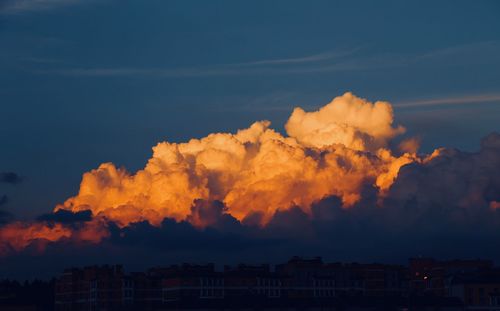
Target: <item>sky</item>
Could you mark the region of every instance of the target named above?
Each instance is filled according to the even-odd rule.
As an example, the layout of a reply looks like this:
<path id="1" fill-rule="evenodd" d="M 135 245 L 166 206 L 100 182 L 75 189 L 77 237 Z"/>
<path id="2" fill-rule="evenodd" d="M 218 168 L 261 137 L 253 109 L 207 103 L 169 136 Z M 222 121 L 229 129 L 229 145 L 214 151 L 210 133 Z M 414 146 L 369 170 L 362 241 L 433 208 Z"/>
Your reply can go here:
<path id="1" fill-rule="evenodd" d="M 5 172 L 0 183 L 0 208 L 17 220 L 27 221 L 49 212 L 68 198 L 77 195 L 83 173 L 96 168 L 102 163 L 111 162 L 132 172 L 142 169 L 152 154 L 151 148 L 161 141 L 183 142 L 217 132 L 233 133 L 259 120 L 269 120 L 276 131 L 286 134 L 285 125 L 294 108 L 299 106 L 307 111 L 316 110 L 347 91 L 373 102 L 381 100 L 391 102 L 394 110 L 394 124 L 406 126 L 406 136 L 417 136 L 421 142 L 420 152 L 430 153 L 438 147 L 458 148 L 462 152 L 479 152 L 481 138 L 500 129 L 500 3 L 496 1 L 271 1 L 199 1 L 59 0 L 0 0 L 0 172 Z"/>

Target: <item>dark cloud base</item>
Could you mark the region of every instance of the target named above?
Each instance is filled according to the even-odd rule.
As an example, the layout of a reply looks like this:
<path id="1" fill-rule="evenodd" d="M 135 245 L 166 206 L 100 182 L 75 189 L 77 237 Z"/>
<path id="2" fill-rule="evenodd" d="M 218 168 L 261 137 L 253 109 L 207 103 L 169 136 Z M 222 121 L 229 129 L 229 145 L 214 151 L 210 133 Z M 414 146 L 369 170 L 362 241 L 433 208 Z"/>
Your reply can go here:
<path id="1" fill-rule="evenodd" d="M 55 222 L 66 224 L 77 222 L 91 221 L 92 217 L 92 212 L 89 210 L 74 213 L 70 211 L 64 210 L 59 210 L 54 213 L 43 214 L 36 219 L 39 221 L 44 221 L 52 223 L 57 223 Z"/>

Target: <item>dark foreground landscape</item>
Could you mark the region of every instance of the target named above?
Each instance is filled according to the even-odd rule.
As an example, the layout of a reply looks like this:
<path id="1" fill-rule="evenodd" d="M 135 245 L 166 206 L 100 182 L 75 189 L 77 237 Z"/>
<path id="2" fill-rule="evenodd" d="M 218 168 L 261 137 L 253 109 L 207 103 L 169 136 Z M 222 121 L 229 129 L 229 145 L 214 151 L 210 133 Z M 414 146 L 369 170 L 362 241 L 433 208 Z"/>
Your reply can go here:
<path id="1" fill-rule="evenodd" d="M 145 272 L 126 272 L 121 265 L 90 266 L 81 268 L 67 268 L 57 277 L 49 281 L 36 280 L 23 282 L 4 280 L 0 282 L 0 310 L 167 310 L 178 309 L 201 310 L 205 309 L 290 310 L 500 310 L 500 268 L 494 266 L 492 261 L 479 259 L 441 261 L 430 258 L 411 258 L 408 266 L 383 264 L 335 263 L 324 263 L 320 257 L 306 259 L 294 256 L 288 262 L 272 266 L 268 264 L 227 266 L 218 268 L 213 264 L 194 265 L 186 264 L 150 268 Z"/>

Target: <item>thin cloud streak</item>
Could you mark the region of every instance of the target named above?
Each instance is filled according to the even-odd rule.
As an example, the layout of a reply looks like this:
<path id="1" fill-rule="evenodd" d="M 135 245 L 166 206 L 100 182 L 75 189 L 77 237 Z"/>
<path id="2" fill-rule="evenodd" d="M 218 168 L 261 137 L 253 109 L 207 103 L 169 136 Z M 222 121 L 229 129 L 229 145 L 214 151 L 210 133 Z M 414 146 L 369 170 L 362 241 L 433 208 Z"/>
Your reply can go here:
<path id="1" fill-rule="evenodd" d="M 58 8 L 65 6 L 78 4 L 84 2 L 81 0 L 8 0 L 1 4 L 0 5 L 0 14 L 12 15 L 19 14 L 27 12 L 40 11 L 45 11 Z"/>
<path id="2" fill-rule="evenodd" d="M 426 107 L 424 106 L 454 105 L 462 105 L 478 103 L 489 103 L 496 102 L 500 103 L 500 94 L 478 94 L 476 95 L 471 95 L 451 97 L 442 98 L 426 99 L 422 100 L 405 102 L 393 105 L 394 107 L 401 108 Z"/>
<path id="3" fill-rule="evenodd" d="M 214 76 L 249 75 L 254 75 L 269 74 L 273 75 L 288 74 L 301 74 L 342 71 L 357 70 L 362 69 L 356 65 L 348 65 L 341 64 L 337 65 L 308 68 L 239 68 L 233 65 L 225 65 L 214 68 L 191 68 L 169 69 L 139 68 L 132 67 L 112 68 L 80 68 L 64 70 L 57 70 L 53 71 L 49 70 L 39 71 L 35 71 L 36 73 L 49 74 L 56 74 L 65 76 L 110 77 L 142 77 L 165 78 L 199 77 Z"/>
<path id="4" fill-rule="evenodd" d="M 500 94 L 476 94 L 472 95 L 453 96 L 437 98 L 423 99 L 416 101 L 407 101 L 396 103 L 391 103 L 394 108 L 399 109 L 425 107 L 431 107 L 463 105 L 468 105 L 482 103 L 495 103 L 500 104 Z M 280 111 L 292 111 L 294 107 L 293 105 L 271 105 L 263 103 L 263 99 L 261 99 L 259 105 L 255 105 L 239 107 L 232 107 L 233 110 L 239 109 L 237 110 Z M 301 107 L 307 111 L 318 109 L 322 105 L 302 105 Z"/>
<path id="5" fill-rule="evenodd" d="M 296 58 L 280 59 L 276 59 L 264 60 L 237 64 L 242 66 L 263 65 L 287 64 L 305 63 L 316 62 L 330 59 L 335 57 L 336 55 L 332 53 L 325 53 L 303 57 Z"/>
<path id="6" fill-rule="evenodd" d="M 37 73 L 45 73 L 51 74 L 53 73 L 65 76 L 110 77 L 147 77 L 164 78 L 197 77 L 209 76 L 232 75 L 239 74 L 240 71 L 228 68 L 226 69 L 209 68 L 203 69 L 190 68 L 172 69 L 138 68 L 132 67 L 123 67 L 121 68 L 80 68 L 63 70 L 49 71 L 37 71 Z"/>
<path id="7" fill-rule="evenodd" d="M 490 53 L 500 49 L 500 43 L 490 41 L 436 50 L 420 55 L 383 54 L 360 57 L 354 57 L 361 48 L 341 50 L 334 52 L 328 52 L 293 58 L 266 59 L 248 62 L 211 65 L 199 67 L 169 68 L 112 67 L 73 68 L 53 70 L 35 71 L 40 74 L 54 74 L 66 76 L 99 77 L 137 77 L 172 78 L 218 76 L 253 75 L 262 75 L 305 74 L 342 72 L 371 70 L 383 68 L 404 67 L 430 61 L 445 55 L 454 54 L 458 55 L 465 51 L 484 51 L 486 45 Z"/>
<path id="8" fill-rule="evenodd" d="M 53 73 L 66 76 L 85 76 L 108 77 L 128 76 L 166 78 L 173 77 L 193 77 L 216 76 L 264 74 L 289 74 L 310 73 L 327 71 L 346 70 L 354 70 L 357 66 L 352 66 L 350 61 L 346 67 L 343 63 L 333 64 L 328 64 L 320 66 L 312 67 L 286 68 L 282 67 L 276 68 L 266 68 L 262 66 L 287 65 L 296 65 L 316 63 L 343 57 L 350 55 L 360 48 L 356 49 L 334 52 L 329 52 L 294 58 L 276 59 L 262 60 L 250 62 L 223 64 L 203 67 L 183 68 L 149 68 L 127 67 L 103 68 L 73 68 L 71 69 L 36 71 L 36 73 L 49 74 Z"/>
<path id="9" fill-rule="evenodd" d="M 291 58 L 273 59 L 263 60 L 233 64 L 231 65 L 238 66 L 248 66 L 271 65 L 278 65 L 295 64 L 312 63 L 324 61 L 343 57 L 351 55 L 356 52 L 362 48 L 355 48 L 341 51 L 331 52 L 326 52 L 307 56 L 301 57 Z"/>
<path id="10" fill-rule="evenodd" d="M 490 41 L 484 41 L 465 44 L 452 46 L 430 51 L 421 55 L 416 58 L 417 61 L 424 61 L 430 59 L 451 57 L 450 56 L 466 53 L 473 53 L 477 51 L 486 52 L 490 52 L 496 54 L 496 52 L 500 50 L 500 42 L 492 40 Z"/>
<path id="11" fill-rule="evenodd" d="M 27 57 L 23 58 L 19 58 L 19 61 L 24 62 L 34 63 L 39 64 L 64 64 L 65 62 L 65 61 L 57 59 L 44 58 L 36 57 Z"/>

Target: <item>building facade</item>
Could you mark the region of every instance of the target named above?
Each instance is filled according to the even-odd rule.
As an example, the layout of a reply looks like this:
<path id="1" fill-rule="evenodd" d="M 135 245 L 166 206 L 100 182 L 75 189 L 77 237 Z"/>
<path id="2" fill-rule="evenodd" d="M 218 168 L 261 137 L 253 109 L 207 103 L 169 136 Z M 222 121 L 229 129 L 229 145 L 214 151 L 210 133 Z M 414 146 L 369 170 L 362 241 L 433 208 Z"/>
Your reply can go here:
<path id="1" fill-rule="evenodd" d="M 227 266 L 218 271 L 213 264 L 198 265 L 186 264 L 151 268 L 145 272 L 125 273 L 121 266 L 96 266 L 66 269 L 55 282 L 55 309 L 62 311 L 78 311 L 155 310 L 190 308 L 210 308 L 215 309 L 225 306 L 261 308 L 281 308 L 288 306 L 316 306 L 321 309 L 344 304 L 391 304 L 390 308 L 404 306 L 413 303 L 429 303 L 452 304 L 454 308 L 461 307 L 471 310 L 497 310 L 500 300 L 500 271 L 493 267 L 492 261 L 478 260 L 439 261 L 429 258 L 410 259 L 408 267 L 397 265 L 346 263 L 324 263 L 320 257 L 306 259 L 294 257 L 285 263 L 272 267 L 268 264 Z"/>

